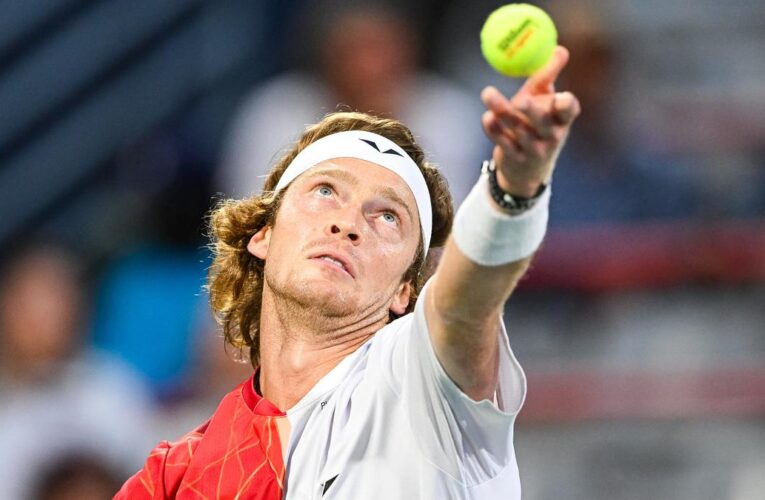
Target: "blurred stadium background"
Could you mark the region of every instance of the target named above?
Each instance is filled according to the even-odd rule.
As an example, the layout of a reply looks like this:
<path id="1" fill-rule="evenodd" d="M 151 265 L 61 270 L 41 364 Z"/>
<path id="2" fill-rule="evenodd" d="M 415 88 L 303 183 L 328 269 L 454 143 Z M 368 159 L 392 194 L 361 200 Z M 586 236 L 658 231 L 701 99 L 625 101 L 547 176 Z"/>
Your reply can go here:
<path id="1" fill-rule="evenodd" d="M 155 441 L 176 438 L 207 418 L 222 395 L 247 376 L 249 369 L 225 351 L 206 308 L 203 286 L 207 262 L 204 217 L 216 198 L 252 193 L 274 156 L 309 122 L 336 108 L 372 111 L 404 119 L 446 172 L 457 199 L 463 197 L 491 148 L 480 132 L 480 88 L 490 83 L 511 94 L 519 83 L 492 73 L 479 54 L 478 32 L 487 14 L 502 3 L 477 0 L 370 2 L 287 0 L 51 0 L 32 2 L 0 1 L 0 443 L 0 498 L 105 498 L 139 466 Z M 516 429 L 516 446 L 525 499 L 765 499 L 765 57 L 765 3 L 760 0 L 596 0 L 538 2 L 552 14 L 573 58 L 559 85 L 578 94 L 584 108 L 556 172 L 550 234 L 531 272 L 506 310 L 512 344 L 529 377 L 529 395 Z"/>

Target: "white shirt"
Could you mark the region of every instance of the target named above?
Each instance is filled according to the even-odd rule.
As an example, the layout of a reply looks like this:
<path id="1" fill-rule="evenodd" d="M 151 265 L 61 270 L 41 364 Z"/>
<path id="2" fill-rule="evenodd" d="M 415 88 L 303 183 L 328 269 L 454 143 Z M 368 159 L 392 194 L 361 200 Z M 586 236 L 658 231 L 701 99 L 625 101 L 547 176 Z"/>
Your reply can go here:
<path id="1" fill-rule="evenodd" d="M 487 400 L 475 402 L 463 393 L 446 374 L 436 357 L 429 338 L 424 311 L 425 287 L 413 313 L 392 322 L 320 380 L 287 414 L 291 429 L 285 462 L 287 479 L 284 499 L 288 500 L 427 499 L 521 499 L 519 475 L 513 445 L 513 423 L 527 392 L 525 376 L 510 348 L 504 326 L 500 330 L 500 353 L 499 382 L 495 404 Z"/>

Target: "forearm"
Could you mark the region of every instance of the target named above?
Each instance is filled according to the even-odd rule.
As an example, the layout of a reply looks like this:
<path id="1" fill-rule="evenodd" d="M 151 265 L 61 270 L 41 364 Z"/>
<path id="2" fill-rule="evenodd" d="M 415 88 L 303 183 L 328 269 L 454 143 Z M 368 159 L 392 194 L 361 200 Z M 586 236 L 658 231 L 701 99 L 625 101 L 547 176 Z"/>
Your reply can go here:
<path id="1" fill-rule="evenodd" d="M 546 229 L 548 193 L 529 212 L 514 216 L 504 213 L 490 196 L 486 173 L 459 209 L 453 230 L 426 298 L 426 313 L 435 351 L 445 370 L 463 391 L 475 400 L 491 398 L 496 385 L 498 353 L 498 332 L 501 312 L 505 303 L 528 268 L 532 255 L 540 243 Z"/>
<path id="2" fill-rule="evenodd" d="M 442 317 L 445 324 L 476 327 L 485 325 L 489 321 L 497 318 L 505 303 L 528 268 L 531 256 L 516 261 L 497 266 L 485 266 L 475 263 L 465 255 L 450 236 L 432 286 L 433 305 L 437 313 Z"/>
<path id="3" fill-rule="evenodd" d="M 543 187 L 535 197 L 520 201 L 515 194 L 498 187 L 503 176 L 490 161 L 484 164 L 483 173 L 456 214 L 451 236 L 446 247 L 437 276 L 437 304 L 440 313 L 466 317 L 481 324 L 501 308 L 528 267 L 531 257 L 540 245 L 546 233 L 550 195 L 549 187 Z"/>
<path id="4" fill-rule="evenodd" d="M 528 267 L 531 258 L 495 267 L 480 266 L 467 258 L 451 238 L 446 245 L 443 259 L 430 287 L 426 299 L 426 315 L 435 352 L 445 371 L 463 392 L 476 401 L 493 398 L 496 389 L 499 351 L 498 335 L 503 305 Z"/>

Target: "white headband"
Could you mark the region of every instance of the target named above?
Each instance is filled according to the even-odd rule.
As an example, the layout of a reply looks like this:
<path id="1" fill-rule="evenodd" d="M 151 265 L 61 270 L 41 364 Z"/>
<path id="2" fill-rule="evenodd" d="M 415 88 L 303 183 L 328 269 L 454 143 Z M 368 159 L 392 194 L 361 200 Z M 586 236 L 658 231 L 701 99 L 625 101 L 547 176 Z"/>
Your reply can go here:
<path id="1" fill-rule="evenodd" d="M 429 191 L 423 175 L 417 165 L 404 150 L 390 140 L 380 135 L 365 131 L 345 131 L 326 136 L 312 143 L 300 152 L 285 170 L 275 188 L 275 192 L 282 190 L 298 176 L 319 163 L 331 159 L 344 157 L 355 158 L 371 162 L 391 170 L 406 182 L 414 196 L 418 210 L 425 254 L 427 254 L 431 237 L 432 225 L 432 211 Z"/>

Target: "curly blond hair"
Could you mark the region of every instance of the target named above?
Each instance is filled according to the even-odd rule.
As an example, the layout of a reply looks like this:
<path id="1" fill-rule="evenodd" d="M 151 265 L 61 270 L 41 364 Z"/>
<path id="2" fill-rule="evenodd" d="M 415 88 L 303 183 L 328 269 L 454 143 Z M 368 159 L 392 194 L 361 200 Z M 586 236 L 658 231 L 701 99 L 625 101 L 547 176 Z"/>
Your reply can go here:
<path id="1" fill-rule="evenodd" d="M 327 115 L 319 122 L 306 128 L 299 140 L 283 155 L 267 176 L 262 193 L 240 200 L 223 200 L 213 209 L 209 217 L 209 234 L 214 259 L 209 270 L 207 287 L 209 291 L 211 306 L 216 319 L 222 327 L 226 344 L 244 352 L 248 351 L 253 368 L 259 364 L 259 331 L 264 275 L 264 261 L 248 253 L 247 246 L 251 237 L 263 227 L 274 223 L 283 192 L 274 193 L 274 189 L 285 170 L 299 152 L 318 139 L 340 131 L 359 130 L 373 132 L 388 138 L 404 149 L 420 168 L 430 192 L 433 217 L 431 246 L 437 249 L 423 256 L 422 240 L 415 260 L 405 273 L 403 280 L 412 282 L 412 293 L 406 312 L 411 312 L 419 292 L 427 277 L 425 270 L 434 268 L 427 258 L 439 252 L 437 248 L 444 245 L 450 231 L 453 219 L 452 199 L 445 179 L 435 167 L 425 161 L 423 150 L 417 144 L 411 131 L 399 121 L 381 118 L 358 112 L 335 112 Z"/>

